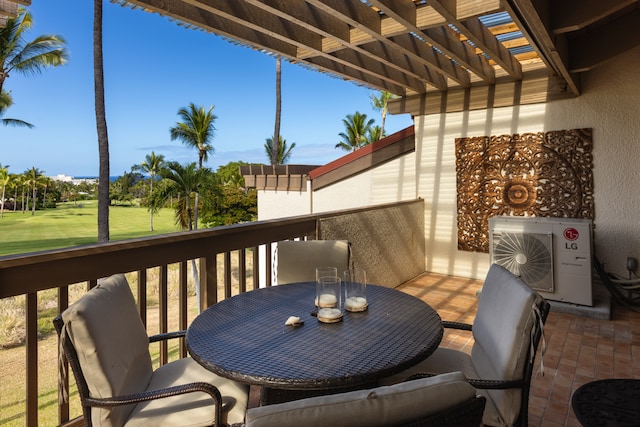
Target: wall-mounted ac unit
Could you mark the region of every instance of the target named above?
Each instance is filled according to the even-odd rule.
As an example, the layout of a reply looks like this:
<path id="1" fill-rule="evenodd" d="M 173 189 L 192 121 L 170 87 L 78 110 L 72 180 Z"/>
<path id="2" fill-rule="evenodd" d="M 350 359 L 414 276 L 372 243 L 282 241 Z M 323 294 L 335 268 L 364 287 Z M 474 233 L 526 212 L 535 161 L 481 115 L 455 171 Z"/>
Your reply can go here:
<path id="1" fill-rule="evenodd" d="M 589 306 L 593 306 L 592 287 L 592 221 L 587 219 L 499 216 L 489 218 L 490 261 L 504 267 L 515 274 L 542 296 L 547 299 Z"/>

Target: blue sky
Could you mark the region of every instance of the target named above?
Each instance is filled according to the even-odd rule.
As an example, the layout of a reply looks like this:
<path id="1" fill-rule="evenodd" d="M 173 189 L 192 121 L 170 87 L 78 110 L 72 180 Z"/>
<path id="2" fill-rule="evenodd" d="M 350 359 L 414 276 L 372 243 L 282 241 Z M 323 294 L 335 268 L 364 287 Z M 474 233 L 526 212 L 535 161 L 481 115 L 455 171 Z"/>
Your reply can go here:
<path id="1" fill-rule="evenodd" d="M 176 111 L 192 102 L 207 107 L 214 105 L 216 133 L 213 142 L 215 151 L 206 165 L 214 169 L 231 161 L 266 163 L 263 143 L 273 132 L 275 113 L 275 59 L 266 54 L 233 44 L 216 35 L 182 27 L 165 17 L 127 8 L 104 1 L 104 54 L 106 110 L 110 149 L 111 175 L 120 175 L 142 161 L 151 151 L 182 163 L 197 161 L 196 151 L 170 139 L 169 130 L 179 119 Z M 14 104 L 3 117 L 25 120 L 35 125 L 33 129 L 0 126 L 0 164 L 9 166 L 10 173 L 20 173 L 35 166 L 48 175 L 94 176 L 98 174 L 98 154 L 94 107 L 92 34 L 93 2 L 85 0 L 35 0 L 30 8 L 35 23 L 26 38 L 30 40 L 41 34 L 58 34 L 65 38 L 71 57 L 66 65 L 45 70 L 41 75 L 25 76 L 14 73 L 5 82 L 4 88 L 12 93 Z M 370 98 L 376 91 L 283 61 L 282 68 L 282 116 L 281 133 L 288 143 L 296 142 L 290 164 L 324 164 L 347 153 L 334 147 L 344 127 L 342 119 L 358 110 L 380 124 L 380 113 L 372 110 Z M 388 116 L 385 126 L 388 135 L 413 124 L 409 115 Z"/>

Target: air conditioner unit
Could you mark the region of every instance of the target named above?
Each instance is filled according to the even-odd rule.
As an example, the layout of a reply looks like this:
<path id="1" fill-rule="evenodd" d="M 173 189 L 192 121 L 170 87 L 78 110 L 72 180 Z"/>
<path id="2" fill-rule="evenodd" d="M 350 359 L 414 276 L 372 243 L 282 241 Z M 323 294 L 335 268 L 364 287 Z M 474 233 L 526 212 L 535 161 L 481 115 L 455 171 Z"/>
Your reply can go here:
<path id="1" fill-rule="evenodd" d="M 497 263 L 520 277 L 526 283 L 546 299 L 589 306 L 593 306 L 592 287 L 592 222 L 588 219 L 499 216 L 489 218 L 489 246 L 491 263 Z"/>

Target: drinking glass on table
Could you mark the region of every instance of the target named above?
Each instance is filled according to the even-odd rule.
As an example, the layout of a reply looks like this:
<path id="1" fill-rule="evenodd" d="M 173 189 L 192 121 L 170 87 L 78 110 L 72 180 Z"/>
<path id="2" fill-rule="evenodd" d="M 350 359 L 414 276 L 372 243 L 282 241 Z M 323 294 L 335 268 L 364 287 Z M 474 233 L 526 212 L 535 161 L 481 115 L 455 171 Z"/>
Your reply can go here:
<path id="1" fill-rule="evenodd" d="M 343 316 L 343 312 L 341 279 L 337 277 L 328 276 L 318 277 L 316 291 L 317 289 L 316 304 L 318 308 L 317 315 L 318 320 L 325 323 L 333 323 L 341 321 Z"/>
<path id="2" fill-rule="evenodd" d="M 322 277 L 338 277 L 337 271 L 336 267 L 327 266 L 325 267 L 316 267 L 316 286 L 317 288 L 315 302 L 315 306 L 318 307 L 319 285 L 319 279 Z"/>
<path id="3" fill-rule="evenodd" d="M 338 277 L 337 271 L 336 267 L 327 266 L 325 267 L 317 267 L 316 270 L 316 281 L 321 277 Z"/>
<path id="4" fill-rule="evenodd" d="M 357 269 L 353 268 L 344 272 L 344 280 L 345 296 L 344 309 L 351 312 L 359 312 L 367 310 L 368 306 L 366 295 L 366 271 L 362 269 Z"/>

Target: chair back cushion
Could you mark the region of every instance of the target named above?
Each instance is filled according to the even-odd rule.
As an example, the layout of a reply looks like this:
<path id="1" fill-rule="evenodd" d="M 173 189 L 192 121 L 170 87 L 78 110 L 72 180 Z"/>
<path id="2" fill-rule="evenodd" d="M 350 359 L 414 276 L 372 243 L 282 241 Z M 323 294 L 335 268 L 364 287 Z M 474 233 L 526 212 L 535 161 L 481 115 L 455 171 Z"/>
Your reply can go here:
<path id="1" fill-rule="evenodd" d="M 542 298 L 519 278 L 501 266 L 493 264 L 490 268 L 483 286 L 473 327 L 474 344 L 471 354 L 473 365 L 480 378 L 487 379 L 514 380 L 523 379 L 527 362 L 527 355 L 531 344 L 532 336 L 531 332 L 536 324 L 534 305 Z M 522 394 L 521 389 L 510 389 L 508 390 L 485 390 L 487 394 L 495 405 L 503 420 L 492 425 L 503 424 L 511 426 L 520 413 Z"/>
<path id="2" fill-rule="evenodd" d="M 246 412 L 246 427 L 263 427 L 267 426 L 292 427 L 316 427 L 333 426 L 368 427 L 400 425 L 432 415 L 465 401 L 475 396 L 475 390 L 460 371 L 378 388 L 303 399 L 284 403 L 252 408 Z"/>
<path id="3" fill-rule="evenodd" d="M 152 375 L 152 365 L 149 350 L 149 339 L 136 307 L 129 285 L 124 275 L 115 275 L 103 280 L 62 314 L 65 329 L 77 353 L 81 369 L 88 385 L 90 396 L 96 398 L 105 398 L 145 391 Z M 110 409 L 92 408 L 92 422 L 94 426 L 122 426 L 133 409 L 133 404 Z"/>
<path id="4" fill-rule="evenodd" d="M 316 282 L 315 271 L 316 267 L 324 267 L 329 266 L 337 268 L 338 276 L 341 278 L 344 271 L 349 270 L 350 252 L 350 246 L 347 241 L 339 240 L 313 240 L 311 241 L 282 241 L 277 243 L 277 264 L 275 269 L 277 273 L 277 284 L 282 284 L 300 282 Z"/>

